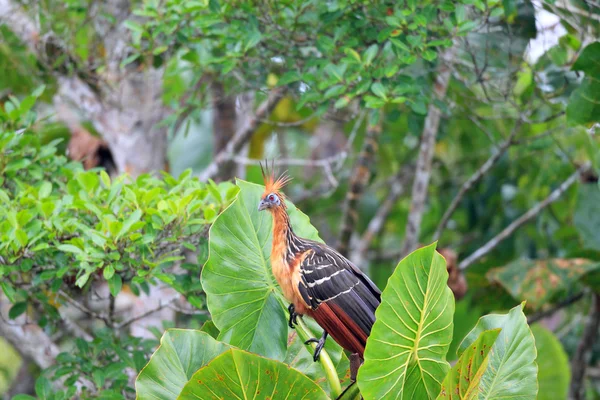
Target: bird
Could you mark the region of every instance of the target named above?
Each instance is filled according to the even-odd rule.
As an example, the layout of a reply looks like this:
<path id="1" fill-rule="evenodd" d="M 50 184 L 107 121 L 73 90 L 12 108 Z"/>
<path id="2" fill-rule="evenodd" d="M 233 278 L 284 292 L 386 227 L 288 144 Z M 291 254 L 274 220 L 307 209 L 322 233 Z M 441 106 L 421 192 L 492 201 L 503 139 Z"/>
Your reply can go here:
<path id="1" fill-rule="evenodd" d="M 325 244 L 296 236 L 290 221 L 285 201 L 285 194 L 280 190 L 292 179 L 285 172 L 275 179 L 274 171 L 261 163 L 261 167 L 265 188 L 258 205 L 258 211 L 268 211 L 272 216 L 272 246 L 270 259 L 273 274 L 281 288 L 284 296 L 289 303 L 289 327 L 294 328 L 298 316 L 306 315 L 314 319 L 323 330 L 321 337 L 308 339 L 305 343 L 316 343 L 313 360 L 317 362 L 328 335 L 343 348 L 353 354 L 358 354 L 362 360 L 366 344 L 375 320 L 375 312 L 381 301 L 381 291 L 359 268 L 333 248 Z"/>

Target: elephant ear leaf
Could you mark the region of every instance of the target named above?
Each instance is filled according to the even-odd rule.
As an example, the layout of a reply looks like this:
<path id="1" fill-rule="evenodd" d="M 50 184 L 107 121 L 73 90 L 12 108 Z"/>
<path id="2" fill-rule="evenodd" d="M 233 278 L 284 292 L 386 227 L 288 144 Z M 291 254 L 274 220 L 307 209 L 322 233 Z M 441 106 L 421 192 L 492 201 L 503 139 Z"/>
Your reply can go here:
<path id="1" fill-rule="evenodd" d="M 458 353 L 462 357 L 484 331 L 501 328 L 501 330 L 488 356 L 488 366 L 485 370 L 480 380 L 479 389 L 480 396 L 487 398 L 520 399 L 518 400 L 536 399 L 538 392 L 538 383 L 537 378 L 538 368 L 536 362 L 537 353 L 534 338 L 522 309 L 524 305 L 519 305 L 510 310 L 507 315 L 492 314 L 482 317 L 472 331 L 468 334 L 459 347 Z"/>
<path id="2" fill-rule="evenodd" d="M 148 363 L 142 370 L 136 380 L 135 387 L 139 399 L 156 398 L 166 399 L 171 398 L 176 398 L 188 381 L 197 370 L 205 365 L 215 357 L 227 350 L 230 346 L 217 341 L 208 334 L 200 331 L 177 329 L 168 329 L 161 339 L 160 344 Z"/>
<path id="3" fill-rule="evenodd" d="M 382 399 L 392 396 L 399 399 L 410 399 L 416 396 L 423 399 L 435 399 L 440 392 L 442 381 L 450 369 L 446 356 L 452 337 L 453 330 L 454 296 L 447 285 L 448 275 L 444 258 L 435 251 L 436 243 L 414 251 L 399 263 L 382 294 L 382 301 L 376 312 L 376 320 L 367 343 L 364 357 L 365 361 L 359 371 L 358 382 L 362 394 L 365 398 Z"/>
<path id="4" fill-rule="evenodd" d="M 476 399 L 479 392 L 479 388 L 483 374 L 487 369 L 489 365 L 489 354 L 501 330 L 499 327 L 498 329 L 483 331 L 479 336 L 477 340 L 464 351 L 456 364 L 450 371 L 442 383 L 442 388 L 437 400 L 449 399 L 453 400 L 472 399 Z"/>
<path id="5" fill-rule="evenodd" d="M 304 399 L 325 400 L 329 399 L 323 389 L 300 372 L 280 362 L 268 359 L 237 349 L 232 349 L 225 352 L 195 373 L 183 389 L 177 400 L 248 399 Z"/>
<path id="6" fill-rule="evenodd" d="M 209 258 L 202 272 L 202 283 L 207 296 L 207 305 L 219 334 L 218 339 L 245 350 L 278 360 L 285 360 L 288 334 L 287 317 L 282 301 L 283 297 L 271 271 L 270 259 L 272 227 L 272 216 L 267 212 L 259 212 L 257 207 L 265 187 L 238 179 L 237 184 L 240 190 L 232 204 L 218 216 L 210 229 L 209 238 Z M 288 210 L 292 226 L 299 235 L 314 240 L 320 240 L 316 230 L 310 223 L 309 218 L 288 202 Z"/>

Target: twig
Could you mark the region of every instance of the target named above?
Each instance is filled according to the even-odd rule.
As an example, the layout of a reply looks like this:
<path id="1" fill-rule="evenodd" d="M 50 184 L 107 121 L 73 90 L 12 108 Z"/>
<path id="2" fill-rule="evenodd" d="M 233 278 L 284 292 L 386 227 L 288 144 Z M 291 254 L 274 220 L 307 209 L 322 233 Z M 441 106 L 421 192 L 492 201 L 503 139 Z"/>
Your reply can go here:
<path id="1" fill-rule="evenodd" d="M 584 381 L 587 365 L 591 356 L 592 349 L 598 337 L 598 331 L 600 324 L 600 294 L 594 293 L 592 299 L 592 304 L 590 309 L 590 313 L 581 338 L 576 351 L 573 357 L 571 366 L 572 376 L 569 391 L 569 400 L 583 400 L 585 397 L 585 388 Z"/>
<path id="2" fill-rule="evenodd" d="M 371 176 L 371 167 L 374 161 L 374 157 L 378 147 L 378 139 L 381 134 L 383 115 L 376 115 L 377 121 L 369 121 L 365 138 L 358 158 L 353 171 L 345 201 L 344 209 L 342 217 L 342 227 L 340 233 L 340 241 L 338 247 L 338 251 L 343 255 L 347 255 L 350 240 L 358 219 L 357 205 Z"/>
<path id="3" fill-rule="evenodd" d="M 582 299 L 584 294 L 583 292 L 579 292 L 579 293 L 567 298 L 556 304 L 547 310 L 540 311 L 527 317 L 527 323 L 530 325 L 540 320 L 550 316 L 561 309 L 569 306 L 577 302 Z"/>
<path id="4" fill-rule="evenodd" d="M 476 261 L 487 254 L 497 246 L 501 242 L 508 237 L 521 226 L 529 221 L 539 214 L 543 209 L 556 200 L 571 186 L 575 183 L 581 174 L 589 168 L 591 164 L 587 163 L 582 166 L 568 178 L 546 198 L 537 204 L 515 220 L 497 235 L 462 261 L 459 265 L 460 270 L 464 270 Z"/>
<path id="5" fill-rule="evenodd" d="M 220 168 L 235 156 L 249 140 L 260 125 L 260 118 L 263 118 L 273 110 L 283 96 L 285 92 L 284 88 L 276 88 L 269 93 L 268 97 L 258 108 L 255 115 L 251 116 L 235 134 L 224 149 L 216 155 L 212 163 L 199 174 L 200 181 L 205 181 L 216 177 L 219 173 Z"/>
<path id="6" fill-rule="evenodd" d="M 405 181 L 407 175 L 411 175 L 406 172 L 406 167 L 396 175 L 396 176 L 392 183 L 388 195 L 371 220 L 356 247 L 352 260 L 356 265 L 361 266 L 364 261 L 367 257 L 367 253 L 370 246 L 375 237 L 380 233 L 389 215 L 397 201 L 404 192 L 406 185 Z"/>
<path id="7" fill-rule="evenodd" d="M 456 210 L 465 194 L 497 163 L 509 147 L 513 144 L 514 137 L 521 124 L 521 120 L 518 120 L 510 133 L 508 138 L 502 143 L 494 154 L 463 184 L 459 191 L 453 199 L 450 205 L 444 214 L 433 236 L 433 241 L 437 241 L 441 235 L 451 217 Z"/>
<path id="8" fill-rule="evenodd" d="M 76 323 L 75 321 L 71 320 L 61 308 L 59 311 L 60 316 L 66 329 L 76 336 L 75 337 L 81 338 L 89 342 L 93 341 L 93 337 Z"/>
<path id="9" fill-rule="evenodd" d="M 113 326 L 112 322 L 108 316 L 103 313 L 97 313 L 91 310 L 82 304 L 78 302 L 72 298 L 65 292 L 63 290 L 59 290 L 59 295 L 70 304 L 82 312 L 93 318 L 98 319 L 103 321 L 107 326 L 112 328 Z"/>
<path id="10" fill-rule="evenodd" d="M 128 319 L 121 322 L 115 325 L 115 329 L 121 329 L 135 322 L 155 313 L 161 310 L 166 307 L 168 307 L 173 303 L 180 298 L 181 294 L 177 293 L 169 298 L 165 300 L 160 300 L 159 305 L 153 308 L 148 310 L 141 314 Z"/>
<path id="11" fill-rule="evenodd" d="M 432 166 L 432 162 L 435 144 L 441 117 L 441 110 L 436 106 L 433 100 L 429 106 L 423 129 L 419 154 L 416 167 L 416 172 L 412 188 L 411 203 L 402 250 L 402 254 L 405 255 L 417 248 L 420 231 L 420 227 L 427 197 L 428 187 Z M 449 84 L 451 72 L 450 66 L 454 61 L 457 46 L 454 45 L 444 51 L 440 58 L 441 59 L 434 87 L 434 99 L 442 99 L 445 95 Z"/>

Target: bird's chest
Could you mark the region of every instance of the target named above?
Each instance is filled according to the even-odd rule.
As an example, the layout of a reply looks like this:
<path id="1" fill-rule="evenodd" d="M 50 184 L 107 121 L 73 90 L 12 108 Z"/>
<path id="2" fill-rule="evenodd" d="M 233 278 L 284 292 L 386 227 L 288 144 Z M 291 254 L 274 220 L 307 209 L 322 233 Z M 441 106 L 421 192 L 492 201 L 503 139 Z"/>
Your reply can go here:
<path id="1" fill-rule="evenodd" d="M 272 269 L 275 278 L 282 289 L 285 298 L 289 301 L 293 301 L 294 296 L 292 270 L 291 266 L 286 262 L 286 253 L 287 247 L 283 241 L 278 240 L 274 240 L 271 257 Z"/>
<path id="2" fill-rule="evenodd" d="M 287 300 L 291 302 L 294 300 L 293 280 L 292 276 L 291 269 L 285 261 L 281 257 L 281 259 L 273 261 L 272 267 L 273 273 L 278 283 L 282 289 L 284 295 Z"/>

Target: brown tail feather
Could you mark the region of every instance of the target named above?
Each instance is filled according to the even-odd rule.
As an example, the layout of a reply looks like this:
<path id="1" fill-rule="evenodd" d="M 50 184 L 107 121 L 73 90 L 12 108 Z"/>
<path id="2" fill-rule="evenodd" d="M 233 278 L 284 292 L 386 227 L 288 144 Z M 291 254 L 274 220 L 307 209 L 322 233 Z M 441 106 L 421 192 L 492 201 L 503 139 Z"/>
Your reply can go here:
<path id="1" fill-rule="evenodd" d="M 318 308 L 309 312 L 309 315 L 314 318 L 321 327 L 339 344 L 345 349 L 353 353 L 358 353 L 362 359 L 368 335 L 338 306 L 334 304 L 321 303 Z"/>

